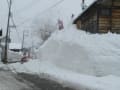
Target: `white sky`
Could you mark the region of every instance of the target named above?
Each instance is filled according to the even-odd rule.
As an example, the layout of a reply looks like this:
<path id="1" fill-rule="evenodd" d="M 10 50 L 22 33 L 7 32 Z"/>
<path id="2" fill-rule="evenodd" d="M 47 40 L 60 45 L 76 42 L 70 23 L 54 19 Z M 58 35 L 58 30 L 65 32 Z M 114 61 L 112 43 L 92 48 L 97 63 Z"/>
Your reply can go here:
<path id="1" fill-rule="evenodd" d="M 76 15 L 78 15 L 80 13 L 81 9 L 80 6 L 81 8 L 81 0 L 65 0 L 60 4 L 59 4 L 55 7 L 50 10 L 48 10 L 44 12 L 42 12 L 55 4 L 61 0 L 13 0 L 12 7 L 13 17 L 14 15 L 15 24 L 19 26 L 18 28 L 17 26 L 18 30 L 18 31 L 20 34 L 22 30 L 23 32 L 23 29 L 30 29 L 32 25 L 31 26 L 31 22 L 33 22 L 33 21 L 38 19 L 39 18 L 44 16 L 44 18 L 46 17 L 50 17 L 55 20 L 57 20 L 59 18 L 63 19 L 64 23 L 68 23 L 72 14 L 72 13 Z M 6 31 L 7 22 L 8 10 L 7 0 L 0 0 L 0 12 L 1 10 L 0 17 L 0 27 L 2 27 L 4 31 Z M 88 4 L 92 1 L 95 1 L 93 0 L 86 0 L 87 5 Z M 15 35 L 14 38 L 16 37 Z M 47 16 L 46 14 L 47 12 Z M 5 32 L 3 33 L 5 34 Z"/>

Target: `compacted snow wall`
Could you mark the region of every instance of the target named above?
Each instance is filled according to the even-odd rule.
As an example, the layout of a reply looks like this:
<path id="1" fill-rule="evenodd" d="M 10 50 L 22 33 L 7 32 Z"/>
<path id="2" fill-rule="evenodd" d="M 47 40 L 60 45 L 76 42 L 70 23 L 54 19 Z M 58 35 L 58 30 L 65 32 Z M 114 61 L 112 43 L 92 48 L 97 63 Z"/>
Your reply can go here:
<path id="1" fill-rule="evenodd" d="M 120 70 L 120 55 L 120 46 L 118 41 L 120 40 L 120 36 L 115 34 L 111 34 L 111 33 L 101 35 L 97 34 L 91 34 L 76 30 L 75 27 L 71 27 L 61 31 L 57 31 L 45 42 L 43 46 L 41 46 L 38 52 L 38 58 L 42 61 L 49 62 L 57 66 L 58 67 L 77 72 L 84 74 L 99 76 L 110 75 L 120 75 L 120 72 L 117 71 Z"/>
<path id="2" fill-rule="evenodd" d="M 76 44 L 72 44 L 65 42 L 61 41 L 49 40 L 45 46 L 43 47 L 45 48 L 41 48 L 40 51 L 40 60 L 47 61 L 51 63 L 55 63 L 53 64 L 56 65 L 58 67 L 66 69 L 76 71 L 74 72 L 79 72 L 89 74 L 93 74 L 93 67 L 91 66 L 91 62 L 89 60 L 88 54 L 84 48 Z"/>

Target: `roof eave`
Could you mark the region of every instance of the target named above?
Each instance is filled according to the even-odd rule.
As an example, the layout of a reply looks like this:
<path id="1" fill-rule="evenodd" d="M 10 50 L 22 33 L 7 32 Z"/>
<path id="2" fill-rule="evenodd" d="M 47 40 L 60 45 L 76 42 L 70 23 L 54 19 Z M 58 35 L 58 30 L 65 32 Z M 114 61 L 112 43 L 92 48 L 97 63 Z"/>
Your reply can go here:
<path id="1" fill-rule="evenodd" d="M 87 10 L 95 4 L 98 0 L 95 0 L 92 4 L 83 11 L 73 22 L 73 24 L 76 24 L 77 21 Z"/>

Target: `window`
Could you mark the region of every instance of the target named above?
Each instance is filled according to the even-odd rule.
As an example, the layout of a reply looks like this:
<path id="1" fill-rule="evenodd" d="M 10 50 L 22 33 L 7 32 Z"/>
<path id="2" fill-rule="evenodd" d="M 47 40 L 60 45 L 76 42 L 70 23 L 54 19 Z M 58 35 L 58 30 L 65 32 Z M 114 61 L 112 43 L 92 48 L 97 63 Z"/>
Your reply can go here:
<path id="1" fill-rule="evenodd" d="M 110 16 L 110 9 L 106 8 L 108 9 L 105 8 L 100 10 L 100 15 L 103 16 Z"/>

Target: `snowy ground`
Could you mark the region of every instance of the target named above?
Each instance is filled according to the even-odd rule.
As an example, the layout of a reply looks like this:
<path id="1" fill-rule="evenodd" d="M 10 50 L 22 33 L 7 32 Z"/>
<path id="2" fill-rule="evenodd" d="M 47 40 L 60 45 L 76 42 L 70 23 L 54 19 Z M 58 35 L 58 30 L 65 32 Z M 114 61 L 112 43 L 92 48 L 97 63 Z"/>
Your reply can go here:
<path id="1" fill-rule="evenodd" d="M 61 31 L 56 31 L 36 52 L 37 54 L 37 60 L 30 60 L 29 62 L 22 64 L 19 63 L 7 65 L 14 72 L 23 72 L 32 73 L 43 76 L 43 74 L 45 78 L 48 78 L 56 81 L 66 86 L 68 86 L 74 88 L 78 90 L 119 90 L 120 88 L 120 71 L 119 73 L 120 67 L 120 50 L 120 46 L 118 41 L 120 41 L 120 36 L 116 34 L 110 34 L 112 33 L 97 35 L 99 34 L 91 34 L 76 30 L 74 26 L 68 28 Z M 5 66 L 0 66 L 3 67 Z"/>
<path id="2" fill-rule="evenodd" d="M 7 65 L 13 72 L 22 72 L 35 74 L 40 75 L 53 80 L 57 81 L 62 84 L 66 86 L 73 87 L 78 90 L 120 90 L 120 60 L 120 46 L 119 42 L 120 40 L 120 36 L 115 34 L 110 34 L 112 33 L 97 35 L 99 34 L 94 34 L 94 35 L 80 31 L 77 31 L 74 26 L 70 27 L 71 25 L 71 13 L 75 14 L 75 17 L 80 13 L 83 11 L 79 10 L 81 2 L 79 2 L 79 0 L 74 1 L 66 0 L 56 7 L 50 10 L 49 9 L 50 13 L 43 13 L 43 15 L 40 13 L 53 5 L 54 0 L 49 2 L 47 1 L 43 2 L 45 3 L 44 5 L 41 1 L 43 8 L 39 12 L 38 9 L 42 6 L 37 3 L 35 2 L 39 2 L 39 1 L 35 1 L 34 5 L 29 9 L 28 1 L 29 3 L 30 1 L 30 7 L 31 7 L 33 0 L 27 0 L 25 1 L 23 6 L 22 0 L 18 2 L 18 0 L 14 2 L 13 3 L 13 8 L 16 24 L 19 25 L 20 23 L 21 28 L 18 28 L 20 33 L 25 29 L 26 30 L 32 29 L 34 30 L 31 24 L 33 19 L 37 19 L 42 18 L 42 16 L 46 16 L 43 18 L 49 17 L 46 15 L 54 16 L 56 21 L 58 18 L 63 19 L 63 21 L 65 25 L 65 29 L 61 31 L 57 31 L 46 41 L 44 45 L 39 48 L 36 53 L 37 53 L 37 60 L 31 60 L 28 62 L 24 64 L 19 63 Z M 1 26 L 2 26 L 4 30 L 6 26 L 7 17 L 6 19 L 7 13 L 7 4 L 5 1 L 1 1 L 1 6 L 4 8 L 1 8 L 3 12 L 0 15 L 2 18 L 0 20 L 5 19 Z M 25 35 L 29 38 L 25 41 L 29 41 L 29 45 L 32 45 L 33 41 L 37 42 L 37 46 L 38 46 L 40 42 L 38 38 L 37 37 L 33 37 L 33 32 L 31 31 L 28 33 L 31 35 Z M 87 0 L 86 2 L 87 6 L 95 0 Z M 16 54 L 12 53 L 11 54 L 12 58 L 15 57 L 20 58 L 21 56 L 17 56 Z M 15 34 L 14 38 L 17 42 L 18 41 L 16 37 L 20 35 L 19 34 Z M 16 12 L 18 11 L 20 12 L 21 9 L 24 9 L 25 11 L 21 13 L 21 14 Z M 0 64 L 0 67 L 7 69 L 5 65 Z M 14 80 L 11 74 L 8 82 L 10 83 L 11 79 L 11 78 Z M 1 81 L 3 80 L 4 81 L 0 83 L 1 84 L 5 81 L 2 78 L 6 78 L 2 76 Z M 11 83 L 10 87 L 14 86 Z M 22 21 L 24 23 L 21 27 Z M 21 88 L 25 85 L 21 86 L 21 82 L 20 85 Z M 19 88 L 19 84 L 15 86 L 17 87 L 18 86 Z M 45 8 L 44 7 L 44 6 L 49 6 Z M 30 38 L 31 42 L 28 40 Z M 37 17 L 37 16 L 41 16 L 41 17 Z M 21 33 L 20 37 L 22 37 Z M 20 42 L 19 40 L 20 43 L 22 39 L 21 38 Z M 31 38 L 32 36 L 33 40 Z M 69 6 L 68 4 L 69 1 Z M 17 3 L 19 4 L 14 4 Z M 74 8 L 73 6 L 74 3 Z M 28 5 L 27 7 L 25 6 Z M 40 23 L 39 21 L 38 24 Z"/>
<path id="3" fill-rule="evenodd" d="M 17 77 L 17 75 L 13 73 L 12 73 L 9 71 L 0 70 L 0 90 L 32 90 L 31 87 L 30 88 L 28 84 L 27 86 L 27 82 L 21 82 L 16 79 L 16 78 L 20 79 L 21 78 Z M 23 79 L 23 81 L 24 81 L 24 80 Z"/>
<path id="4" fill-rule="evenodd" d="M 58 82 L 64 86 L 65 87 L 76 88 L 74 89 L 81 90 L 119 90 L 120 88 L 120 77 L 118 76 L 113 75 L 109 75 L 101 77 L 97 77 L 83 74 L 74 72 L 75 71 L 71 71 L 64 68 L 65 69 L 55 66 L 56 65 L 49 63 L 51 62 L 41 62 L 38 60 L 33 60 L 33 61 L 31 60 L 30 62 L 23 64 L 22 65 L 18 63 L 10 66 L 10 67 L 13 72 L 23 72 L 31 74 L 40 75 L 40 77 L 47 78 L 51 80 L 57 81 Z"/>
<path id="5" fill-rule="evenodd" d="M 120 75 L 120 72 L 118 72 L 120 68 L 119 66 L 120 62 L 119 63 L 120 55 L 120 46 L 118 41 L 120 41 L 120 36 L 115 34 L 110 34 L 112 33 L 97 35 L 99 34 L 94 34 L 94 35 L 80 31 L 76 30 L 74 26 L 72 27 L 71 27 L 62 31 L 55 32 L 49 40 L 39 49 L 38 54 L 40 55 L 38 55 L 41 61 L 49 61 L 55 63 L 55 65 L 60 67 L 63 68 L 69 69 L 75 71 L 79 73 L 87 74 L 97 76 L 103 76 L 112 74 L 113 75 Z"/>
<path id="6" fill-rule="evenodd" d="M 37 75 L 24 73 L 14 73 L 9 70 L 6 69 L 5 71 L 5 68 L 0 68 L 0 90 L 49 90 L 47 89 L 52 90 L 74 90 L 74 89 L 62 86 L 62 85 L 54 81 L 43 78 L 41 78 Z"/>

